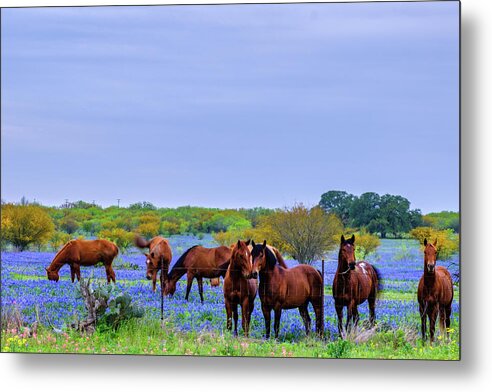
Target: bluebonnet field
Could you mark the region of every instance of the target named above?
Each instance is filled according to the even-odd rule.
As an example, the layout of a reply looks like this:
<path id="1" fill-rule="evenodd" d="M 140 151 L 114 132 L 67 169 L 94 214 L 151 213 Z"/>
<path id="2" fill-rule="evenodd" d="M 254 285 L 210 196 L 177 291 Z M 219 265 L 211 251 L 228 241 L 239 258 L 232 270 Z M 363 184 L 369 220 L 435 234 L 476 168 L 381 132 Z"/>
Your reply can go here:
<path id="1" fill-rule="evenodd" d="M 44 324 L 62 329 L 76 318 L 82 318 L 84 311 L 82 300 L 76 296 L 75 284 L 71 284 L 68 265 L 60 270 L 61 280 L 56 283 L 47 280 L 44 268 L 49 265 L 56 252 L 2 252 L 2 298 L 2 308 L 15 306 L 21 309 L 26 322 L 31 323 L 37 318 Z M 382 246 L 366 259 L 378 267 L 384 280 L 383 285 L 384 290 L 378 301 L 376 315 L 378 323 L 389 328 L 404 327 L 417 328 L 419 324 L 418 305 L 416 299 L 416 290 L 423 266 L 423 257 L 416 240 L 382 240 Z M 201 331 L 225 333 L 225 312 L 223 302 L 222 286 L 215 287 L 205 284 L 205 304 L 200 303 L 196 282 L 193 286 L 189 302 L 184 300 L 186 283 L 183 277 L 173 298 L 165 298 L 165 317 L 180 331 Z M 144 257 L 140 251 L 134 249 L 126 254 L 120 255 L 114 264 L 118 287 L 132 296 L 146 310 L 146 317 L 158 319 L 160 315 L 160 299 L 158 291 L 152 294 L 150 282 L 145 279 Z M 325 264 L 325 330 L 329 339 L 337 338 L 336 319 L 331 291 L 331 283 L 337 266 L 336 251 L 327 257 Z M 283 311 L 281 323 L 280 340 L 295 342 L 304 337 L 304 328 L 297 309 Z M 210 237 L 176 236 L 170 238 L 175 262 L 184 251 L 193 245 L 216 246 Z M 250 334 L 252 338 L 262 338 L 264 333 L 264 323 L 259 298 L 256 298 Z M 82 277 L 89 277 L 92 273 L 94 278 L 106 282 L 104 267 L 82 268 Z M 455 295 L 452 319 L 459 322 L 459 297 Z M 361 322 L 368 318 L 367 302 L 359 307 Z M 454 273 L 457 267 L 448 261 L 439 263 L 450 268 Z M 297 263 L 292 260 L 286 260 L 291 267 Z M 316 262 L 314 266 L 321 270 L 321 262 Z"/>

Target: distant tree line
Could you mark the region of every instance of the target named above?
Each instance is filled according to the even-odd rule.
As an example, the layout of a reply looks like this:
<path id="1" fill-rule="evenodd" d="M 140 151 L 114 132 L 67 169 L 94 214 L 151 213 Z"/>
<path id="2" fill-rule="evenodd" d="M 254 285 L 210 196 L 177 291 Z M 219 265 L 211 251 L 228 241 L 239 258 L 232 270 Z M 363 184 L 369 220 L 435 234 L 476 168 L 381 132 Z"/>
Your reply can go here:
<path id="1" fill-rule="evenodd" d="M 410 201 L 403 196 L 387 194 L 382 195 L 372 192 L 367 192 L 358 196 L 342 191 L 332 190 L 322 194 L 319 206 L 327 212 L 336 214 L 346 227 L 363 228 L 373 234 L 378 234 L 382 239 L 390 235 L 397 238 L 417 227 L 424 226 L 434 227 L 439 230 L 451 229 L 458 233 L 459 223 L 459 213 L 451 212 L 432 213 L 423 216 L 419 209 L 410 209 Z"/>

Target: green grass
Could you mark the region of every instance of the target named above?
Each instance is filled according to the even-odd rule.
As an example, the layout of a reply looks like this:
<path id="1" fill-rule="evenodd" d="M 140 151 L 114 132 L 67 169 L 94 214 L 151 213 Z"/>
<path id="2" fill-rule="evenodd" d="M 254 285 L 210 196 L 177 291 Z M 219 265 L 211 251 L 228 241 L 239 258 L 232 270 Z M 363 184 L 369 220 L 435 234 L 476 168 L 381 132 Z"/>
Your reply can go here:
<path id="1" fill-rule="evenodd" d="M 126 323 L 117 331 L 97 331 L 91 336 L 85 335 L 73 330 L 57 334 L 46 328 L 40 328 L 34 338 L 10 331 L 2 331 L 2 352 L 86 353 L 95 354 L 140 354 L 163 355 L 237 356 L 278 357 L 344 358 L 424 359 L 441 360 L 459 360 L 459 346 L 456 342 L 457 338 L 457 325 L 452 325 L 449 343 L 439 339 L 432 346 L 428 343 L 424 344 L 417 337 L 417 331 L 409 329 L 399 329 L 395 331 L 379 332 L 358 343 L 352 339 L 345 340 L 325 341 L 312 336 L 303 338 L 295 342 L 279 342 L 274 339 L 267 340 L 233 337 L 230 333 L 194 332 L 185 333 L 176 331 L 171 320 L 166 320 L 161 328 L 160 320 L 148 319 L 135 319 Z"/>

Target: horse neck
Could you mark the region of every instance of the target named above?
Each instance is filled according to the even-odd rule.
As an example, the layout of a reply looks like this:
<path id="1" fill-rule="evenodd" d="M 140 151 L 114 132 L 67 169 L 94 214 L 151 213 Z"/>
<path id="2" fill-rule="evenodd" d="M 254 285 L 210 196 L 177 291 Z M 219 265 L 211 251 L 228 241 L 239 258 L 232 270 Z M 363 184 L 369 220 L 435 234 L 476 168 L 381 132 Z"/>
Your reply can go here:
<path id="1" fill-rule="evenodd" d="M 182 266 L 176 267 L 176 266 L 172 268 L 170 273 L 168 274 L 168 278 L 170 282 L 172 282 L 176 283 L 187 271 L 186 267 Z"/>
<path id="2" fill-rule="evenodd" d="M 261 283 L 262 282 L 266 283 L 270 281 L 272 278 L 277 268 L 277 265 L 272 265 L 274 266 L 269 267 L 267 262 L 267 264 L 264 269 L 259 272 L 260 282 Z"/>
<path id="3" fill-rule="evenodd" d="M 350 271 L 349 266 L 347 260 L 343 259 L 340 250 L 338 258 L 337 274 L 341 274 L 341 276 L 347 276 L 347 278 L 350 274 Z"/>
<path id="4" fill-rule="evenodd" d="M 242 269 L 240 263 L 239 263 L 232 257 L 228 268 L 230 277 L 236 280 L 240 279 L 242 276 Z"/>
<path id="5" fill-rule="evenodd" d="M 55 255 L 55 257 L 51 263 L 48 268 L 50 271 L 54 271 L 58 272 L 63 265 L 66 264 L 66 260 L 64 258 L 67 250 L 72 244 L 73 243 L 69 242 Z"/>

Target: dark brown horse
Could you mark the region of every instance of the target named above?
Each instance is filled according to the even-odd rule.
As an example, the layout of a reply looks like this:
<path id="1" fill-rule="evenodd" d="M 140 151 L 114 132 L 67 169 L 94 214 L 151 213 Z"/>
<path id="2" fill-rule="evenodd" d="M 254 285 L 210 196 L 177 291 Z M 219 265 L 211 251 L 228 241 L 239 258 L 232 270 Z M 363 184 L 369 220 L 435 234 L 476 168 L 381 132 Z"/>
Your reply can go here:
<path id="1" fill-rule="evenodd" d="M 188 299 L 194 277 L 197 278 L 200 297 L 202 303 L 204 302 L 203 295 L 203 278 L 211 278 L 224 277 L 227 271 L 232 253 L 232 249 L 226 246 L 221 246 L 214 248 L 206 248 L 198 245 L 190 248 L 180 257 L 172 268 L 168 276 L 167 282 L 165 286 L 165 295 L 174 295 L 177 281 L 185 274 L 187 274 L 187 280 L 186 301 Z"/>
<path id="2" fill-rule="evenodd" d="M 115 273 L 112 267 L 112 263 L 118 252 L 117 246 L 113 243 L 104 239 L 90 240 L 72 240 L 65 244 L 55 256 L 50 265 L 46 268 L 48 280 L 59 281 L 59 269 L 65 264 L 69 264 L 71 273 L 71 279 L 73 283 L 76 277 L 80 281 L 80 266 L 93 266 L 100 262 L 105 266 L 108 284 L 111 280 L 115 283 Z"/>
<path id="3" fill-rule="evenodd" d="M 365 261 L 356 262 L 354 245 L 355 239 L 354 235 L 347 241 L 342 234 L 338 259 L 338 266 L 334 277 L 332 290 L 334 299 L 336 312 L 338 317 L 338 331 L 343 338 L 343 307 L 347 306 L 347 319 L 345 327 L 346 332 L 350 332 L 352 322 L 354 327 L 357 325 L 359 318 L 357 306 L 368 300 L 370 316 L 370 325 L 374 327 L 375 317 L 375 306 L 380 280 L 379 271 L 373 266 Z"/>
<path id="4" fill-rule="evenodd" d="M 252 270 L 251 255 L 249 248 L 248 250 L 249 240 L 245 242 L 239 240 L 232 251 L 231 260 L 225 276 L 223 288 L 227 318 L 227 329 L 231 331 L 232 325 L 232 316 L 234 319 L 234 335 L 237 335 L 238 310 L 238 306 L 241 306 L 242 316 L 242 326 L 244 334 L 247 338 L 249 331 L 250 320 L 254 307 L 254 302 L 257 291 L 257 283 L 256 279 L 251 279 Z"/>
<path id="5" fill-rule="evenodd" d="M 307 265 L 298 265 L 290 269 L 286 269 L 280 266 L 277 259 L 264 241 L 262 245 L 253 243 L 252 256 L 253 260 L 252 277 L 259 275 L 259 292 L 266 329 L 266 338 L 270 338 L 271 311 L 274 310 L 274 326 L 275 338 L 278 338 L 282 309 L 298 308 L 306 329 L 306 334 L 310 334 L 311 326 L 311 321 L 308 310 L 309 302 L 313 306 L 316 317 L 316 331 L 319 335 L 323 335 L 322 304 L 323 289 L 321 273 L 311 266 Z"/>
<path id="6" fill-rule="evenodd" d="M 158 271 L 162 269 L 160 277 L 161 285 L 161 291 L 163 290 L 167 278 L 169 265 L 172 259 L 172 252 L 168 240 L 162 237 L 156 236 L 149 241 L 139 236 L 135 236 L 135 246 L 143 249 L 148 248 L 150 253 L 145 253 L 146 259 L 146 268 L 147 266 L 146 277 L 148 280 L 152 280 L 152 289 L 155 293 L 157 275 Z"/>
<path id="7" fill-rule="evenodd" d="M 424 239 L 424 272 L 419 282 L 417 294 L 421 319 L 421 327 L 422 339 L 426 340 L 426 326 L 427 316 L 429 319 L 430 341 L 434 341 L 435 325 L 439 313 L 440 321 L 440 328 L 442 333 L 447 335 L 447 330 L 450 326 L 450 320 L 453 295 L 453 287 L 451 275 L 445 267 L 441 266 L 436 267 L 437 251 L 437 238 L 433 245 Z"/>

